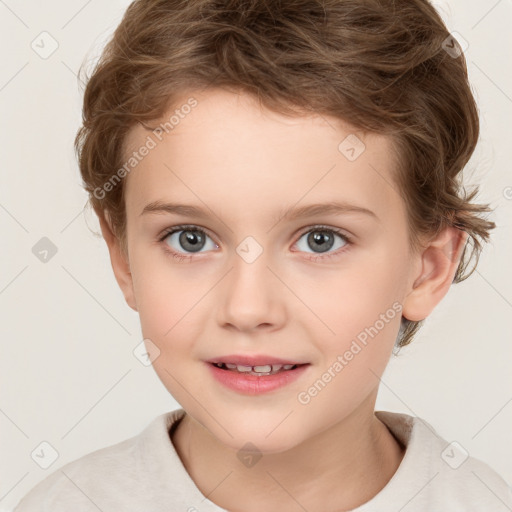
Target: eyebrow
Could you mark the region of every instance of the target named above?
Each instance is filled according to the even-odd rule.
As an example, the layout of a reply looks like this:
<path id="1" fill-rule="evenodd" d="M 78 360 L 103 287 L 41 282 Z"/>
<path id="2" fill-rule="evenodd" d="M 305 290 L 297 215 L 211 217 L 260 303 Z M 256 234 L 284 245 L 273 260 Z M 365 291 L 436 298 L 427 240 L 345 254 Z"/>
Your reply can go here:
<path id="1" fill-rule="evenodd" d="M 273 220 L 294 220 L 299 218 L 318 215 L 337 214 L 348 214 L 352 213 L 368 215 L 378 221 L 377 215 L 372 211 L 364 207 L 343 202 L 332 201 L 323 203 L 307 205 L 295 208 L 290 208 L 282 209 Z M 208 212 L 197 206 L 174 203 L 169 203 L 157 200 L 146 205 L 143 209 L 140 215 L 149 214 L 163 214 L 167 213 L 200 218 L 207 218 L 210 216 Z"/>

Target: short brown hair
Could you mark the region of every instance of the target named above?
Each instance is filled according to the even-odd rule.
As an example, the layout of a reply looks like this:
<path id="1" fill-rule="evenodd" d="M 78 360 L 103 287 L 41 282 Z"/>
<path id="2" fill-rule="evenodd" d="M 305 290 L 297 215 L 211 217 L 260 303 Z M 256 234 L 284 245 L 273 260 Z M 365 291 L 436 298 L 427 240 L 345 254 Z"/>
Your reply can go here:
<path id="1" fill-rule="evenodd" d="M 468 233 L 472 248 L 469 258 L 465 247 L 453 282 L 458 282 L 469 277 L 476 267 L 481 249 L 479 238 L 486 242 L 495 224 L 478 216 L 491 210 L 488 206 L 471 203 L 479 190 L 476 186 L 469 195 L 462 185 L 459 175 L 473 153 L 479 134 L 478 112 L 469 86 L 464 55 L 445 52 L 450 35 L 440 16 L 427 0 L 136 0 L 130 4 L 113 36 L 107 44 L 86 86 L 83 107 L 83 125 L 78 131 L 75 142 L 83 182 L 93 208 L 99 216 L 108 216 L 112 229 L 126 253 L 126 216 L 122 182 L 101 194 L 97 193 L 124 163 L 124 143 L 128 132 L 134 125 L 160 118 L 181 93 L 205 87 L 219 87 L 253 95 L 267 108 L 287 115 L 314 114 L 334 116 L 361 130 L 388 135 L 398 156 L 395 184 L 407 207 L 411 247 L 420 248 L 420 235 L 434 235 L 447 226 L 453 226 Z M 403 318 L 398 347 L 408 344 L 423 321 L 413 322 Z M 473 255 L 477 258 L 471 272 L 464 274 Z"/>

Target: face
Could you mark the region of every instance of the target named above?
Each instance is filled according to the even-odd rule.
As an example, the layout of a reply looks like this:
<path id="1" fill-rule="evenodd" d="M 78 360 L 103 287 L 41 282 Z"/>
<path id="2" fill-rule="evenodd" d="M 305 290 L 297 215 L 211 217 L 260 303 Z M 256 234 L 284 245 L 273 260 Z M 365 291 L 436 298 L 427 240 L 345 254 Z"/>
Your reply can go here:
<path id="1" fill-rule="evenodd" d="M 409 251 L 405 208 L 393 179 L 394 159 L 389 140 L 383 136 L 363 134 L 333 118 L 319 116 L 290 118 L 262 109 L 248 96 L 218 90 L 184 96 L 183 105 L 192 95 L 198 103 L 166 134 L 134 128 L 126 142 L 130 153 L 148 142 L 148 135 L 157 143 L 126 177 L 127 241 L 135 310 L 139 311 L 143 335 L 160 353 L 152 363 L 160 379 L 188 414 L 226 445 L 239 450 L 249 440 L 263 452 L 284 451 L 343 421 L 376 391 L 400 327 L 401 307 L 417 268 Z M 278 388 L 254 393 L 233 389 L 218 381 L 208 360 L 222 361 L 225 355 L 264 355 L 306 365 Z M 194 206 L 203 214 L 182 210 L 156 210 L 156 202 Z M 309 205 L 345 204 L 344 209 L 317 210 L 296 211 Z"/>

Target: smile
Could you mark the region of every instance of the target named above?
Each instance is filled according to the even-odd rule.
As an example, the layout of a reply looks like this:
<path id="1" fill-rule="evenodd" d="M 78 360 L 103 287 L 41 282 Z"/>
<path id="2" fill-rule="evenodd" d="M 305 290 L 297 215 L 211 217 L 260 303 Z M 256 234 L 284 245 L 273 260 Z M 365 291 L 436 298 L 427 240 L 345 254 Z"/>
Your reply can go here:
<path id="1" fill-rule="evenodd" d="M 300 378 L 311 364 L 295 364 L 279 365 L 281 364 L 248 366 L 231 363 L 207 362 L 207 365 L 214 379 L 225 387 L 240 393 L 251 395 L 257 395 L 273 391 L 281 388 Z"/>

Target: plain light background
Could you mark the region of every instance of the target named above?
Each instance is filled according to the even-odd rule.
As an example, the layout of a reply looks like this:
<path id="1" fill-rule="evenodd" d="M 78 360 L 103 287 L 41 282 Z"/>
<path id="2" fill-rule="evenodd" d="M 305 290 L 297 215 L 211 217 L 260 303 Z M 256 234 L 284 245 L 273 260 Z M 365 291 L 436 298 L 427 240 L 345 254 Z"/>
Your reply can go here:
<path id="1" fill-rule="evenodd" d="M 33 486 L 59 467 L 88 453 L 136 435 L 159 414 L 180 407 L 159 381 L 152 368 L 142 365 L 132 352 L 142 339 L 138 315 L 127 306 L 115 280 L 105 242 L 90 232 L 100 227 L 91 210 L 83 208 L 88 198 L 82 189 L 72 144 L 81 119 L 82 90 L 75 75 L 84 58 L 96 59 L 130 2 L 126 0 L 109 1 L 55 0 L 48 2 L 0 0 L 0 41 L 3 55 L 0 71 L 0 131 L 1 156 L 0 219 L 2 240 L 0 258 L 1 357 L 0 362 L 0 422 L 1 436 L 0 509 L 10 510 Z M 512 249 L 512 188 L 510 126 L 512 107 L 511 37 L 512 1 L 450 0 L 435 3 L 450 30 L 467 42 L 466 56 L 470 78 L 481 114 L 481 137 L 478 147 L 464 174 L 467 184 L 481 184 L 480 202 L 489 202 L 496 212 L 490 217 L 498 226 L 483 253 L 477 270 L 467 281 L 453 286 L 412 343 L 393 358 L 384 374 L 376 409 L 403 412 L 426 419 L 446 441 L 458 441 L 471 455 L 484 461 L 512 483 L 512 349 L 509 319 L 512 315 L 512 273 L 509 266 Z M 50 468 L 42 469 L 30 455 L 47 441 L 59 454 Z M 46 236 L 58 251 L 44 263 L 32 252 L 35 245 Z M 39 52 L 52 50 L 51 44 L 59 44 L 53 54 L 44 59 L 31 47 L 39 44 Z"/>

